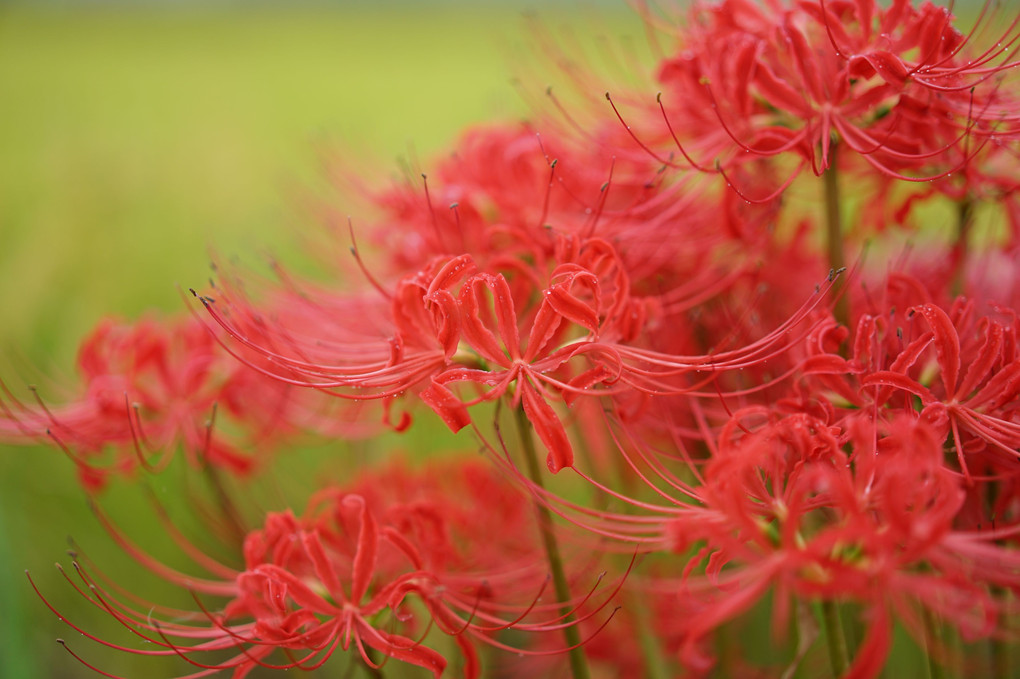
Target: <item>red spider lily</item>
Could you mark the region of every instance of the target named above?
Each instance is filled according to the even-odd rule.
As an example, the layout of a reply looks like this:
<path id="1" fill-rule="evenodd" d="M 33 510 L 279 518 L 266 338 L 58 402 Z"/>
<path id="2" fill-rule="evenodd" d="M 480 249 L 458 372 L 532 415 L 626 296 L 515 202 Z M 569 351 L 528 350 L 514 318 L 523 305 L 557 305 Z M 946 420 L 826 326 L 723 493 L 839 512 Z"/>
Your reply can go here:
<path id="1" fill-rule="evenodd" d="M 970 476 L 966 457 L 982 452 L 1001 462 L 1006 469 L 1015 471 L 1020 441 L 1020 426 L 1015 401 L 1020 392 L 1020 357 L 1016 341 L 1016 329 L 985 318 L 976 324 L 974 336 L 964 345 L 954 322 L 946 312 L 937 306 L 929 304 L 915 309 L 932 329 L 906 347 L 890 370 L 873 372 L 862 379 L 862 386 L 880 386 L 908 392 L 920 398 L 922 408 L 919 415 L 946 433 L 951 432 L 958 462 L 965 475 Z M 928 345 L 935 349 L 940 386 L 937 390 L 908 375 Z M 954 310 L 958 325 L 965 323 L 971 309 L 963 305 Z M 888 390 L 880 390 L 875 397 L 882 402 L 890 395 Z"/>
<path id="2" fill-rule="evenodd" d="M 529 126 L 488 126 L 467 131 L 449 157 L 440 162 L 424 184 L 416 180 L 374 195 L 374 202 L 384 211 L 384 219 L 372 231 L 373 242 L 386 254 L 381 266 L 388 272 L 395 267 L 398 275 L 417 269 L 435 257 L 468 254 L 484 268 L 495 269 L 530 256 L 540 260 L 551 255 L 556 240 L 549 238 L 548 227 L 584 239 L 596 234 L 610 239 L 621 232 L 650 231 L 660 225 L 647 217 L 679 209 L 675 203 L 661 199 L 656 162 L 645 156 L 627 160 L 616 157 L 616 148 L 595 144 L 568 144 L 565 136 L 538 133 Z"/>
<path id="3" fill-rule="evenodd" d="M 816 293 L 775 330 L 742 348 L 699 356 L 685 356 L 644 349 L 638 345 L 648 303 L 630 296 L 629 282 L 614 248 L 607 241 L 560 238 L 549 279 L 521 260 L 505 274 L 480 271 L 469 254 L 433 262 L 426 269 L 402 280 L 389 298 L 394 318 L 394 335 L 345 344 L 325 345 L 330 358 L 317 358 L 323 349 L 317 343 L 296 343 L 290 338 L 261 340 L 254 333 L 268 330 L 260 321 L 248 333 L 241 315 L 201 297 L 214 320 L 245 348 L 260 353 L 272 369 L 250 364 L 257 370 L 290 384 L 325 389 L 349 399 L 390 399 L 429 380 L 421 397 L 455 432 L 471 421 L 465 406 L 510 395 L 512 405 L 522 405 L 549 451 L 548 464 L 553 472 L 573 463 L 572 449 L 561 422 L 548 401 L 560 397 L 568 403 L 580 395 L 609 395 L 631 389 L 657 394 L 691 392 L 714 379 L 714 374 L 759 364 L 782 355 L 806 329 L 806 319 L 824 296 Z M 473 382 L 488 389 L 478 399 L 462 401 L 447 386 L 455 382 Z M 584 370 L 570 368 L 582 358 L 590 363 Z M 521 343 L 521 329 L 529 327 L 526 346 Z M 707 377 L 691 377 L 702 371 L 713 374 Z"/>
<path id="4" fill-rule="evenodd" d="M 38 397 L 35 404 L 23 403 L 7 391 L 8 403 L 3 404 L 2 436 L 9 440 L 30 439 L 56 442 L 77 462 L 84 484 L 92 490 L 101 488 L 110 472 L 127 472 L 140 465 L 149 468 L 165 466 L 171 456 L 165 453 L 159 462 L 145 451 L 170 451 L 180 446 L 192 464 L 211 464 L 238 473 L 249 473 L 258 460 L 252 455 L 243 453 L 221 425 L 216 427 L 217 405 L 222 404 L 221 414 L 236 422 L 248 423 L 254 441 L 264 441 L 277 427 L 288 404 L 286 389 L 232 362 L 199 322 L 147 320 L 131 325 L 105 321 L 82 343 L 77 364 L 85 383 L 82 396 L 72 403 L 51 406 Z M 116 461 L 105 467 L 98 459 L 106 445 L 120 449 Z"/>
<path id="5" fill-rule="evenodd" d="M 563 244 L 575 254 L 559 256 L 560 264 L 553 270 L 549 287 L 541 291 L 540 303 L 532 321 L 526 346 L 522 347 L 518 318 L 511 289 L 504 275 L 476 274 L 466 280 L 459 296 L 463 342 L 485 365 L 484 369 L 449 368 L 432 377 L 430 386 L 421 397 L 438 412 L 452 429 L 458 430 L 470 421 L 464 405 L 447 386 L 451 383 L 469 381 L 491 387 L 479 400 L 489 400 L 512 390 L 511 406 L 522 406 L 549 452 L 548 467 L 554 472 L 573 463 L 573 453 L 561 421 L 549 405 L 550 387 L 569 400 L 596 384 L 612 380 L 614 376 L 599 366 L 574 377 L 563 376 L 563 369 L 587 344 L 615 337 L 626 339 L 636 333 L 626 277 L 619 267 L 614 251 L 605 241 L 593 241 L 580 246 Z M 572 329 L 586 333 L 580 340 L 568 340 Z"/>
<path id="6" fill-rule="evenodd" d="M 808 360 L 804 368 L 810 373 L 835 375 L 821 381 L 858 409 L 874 407 L 902 409 L 929 422 L 952 443 L 959 469 L 969 479 L 971 475 L 968 460 L 981 455 L 1003 474 L 1016 474 L 1017 450 L 1020 446 L 1015 400 L 1020 390 L 1020 365 L 1016 343 L 1016 328 L 987 317 L 975 320 L 973 304 L 960 300 L 949 314 L 936 304 L 927 303 L 911 308 L 896 333 L 892 333 L 884 317 L 863 316 L 858 324 L 853 358 L 849 361 L 829 353 Z M 925 333 L 912 330 L 914 311 L 931 329 Z M 914 395 L 920 402 L 902 398 L 903 394 Z M 855 375 L 856 384 L 850 384 L 846 375 Z"/>
<path id="7" fill-rule="evenodd" d="M 660 79 L 666 88 L 662 104 L 669 132 L 691 167 L 728 174 L 733 167 L 756 158 L 794 153 L 820 174 L 831 165 L 830 148 L 837 141 L 883 175 L 914 181 L 944 176 L 963 168 L 990 137 L 1013 138 L 1016 130 L 1015 108 L 995 77 L 1017 65 L 1007 52 L 1020 38 L 1015 19 L 986 50 L 972 45 L 974 33 L 964 37 L 952 26 L 952 16 L 929 3 L 916 8 L 901 0 L 884 9 L 872 0 L 820 0 L 787 5 L 777 2 L 762 6 L 748 0 L 727 0 L 718 4 L 698 4 L 688 27 L 678 36 L 682 52 L 660 64 Z"/>
<path id="8" fill-rule="evenodd" d="M 848 676 L 877 677 L 889 648 L 892 609 L 915 630 L 921 629 L 915 605 L 943 613 L 969 638 L 991 634 L 997 618 L 1008 609 L 982 586 L 1013 582 L 1015 553 L 996 544 L 997 535 L 954 531 L 953 522 L 963 504 L 964 491 L 952 473 L 942 467 L 940 438 L 924 421 L 901 419 L 879 433 L 866 427 L 841 435 L 839 429 L 800 415 L 753 424 L 764 412 L 738 413 L 722 435 L 719 452 L 705 470 L 704 509 L 677 517 L 669 528 L 677 551 L 683 553 L 700 544 L 694 560 L 688 566 L 681 590 L 706 602 L 697 618 L 677 621 L 684 637 L 683 658 L 691 667 L 705 669 L 710 662 L 700 642 L 712 629 L 740 615 L 774 587 L 778 603 L 791 592 L 802 598 L 860 601 L 869 611 L 870 631 Z M 854 441 L 854 465 L 841 450 L 841 439 Z M 995 567 L 980 568 L 981 555 L 994 556 Z M 692 575 L 697 562 L 707 563 L 705 576 Z M 783 619 L 789 612 L 779 604 L 775 614 Z"/>
<path id="9" fill-rule="evenodd" d="M 530 136 L 490 130 L 467 137 L 465 153 L 443 166 L 441 174 L 470 224 L 437 215 L 428 192 L 424 204 L 400 213 L 384 231 L 422 245 L 412 254 L 395 249 L 384 269 L 418 266 L 391 284 L 369 277 L 382 299 L 327 291 L 316 297 L 294 289 L 260 308 L 248 301 L 242 286 L 226 285 L 215 298 L 200 298 L 216 322 L 237 342 L 223 345 L 257 371 L 291 385 L 312 387 L 352 400 L 380 399 L 388 405 L 406 393 L 423 389 L 420 396 L 455 431 L 470 422 L 469 406 L 505 396 L 526 410 L 549 453 L 548 463 L 553 471 L 572 464 L 573 450 L 554 405 L 585 395 L 605 396 L 637 391 L 654 394 L 694 391 L 725 371 L 774 361 L 793 345 L 821 296 L 810 297 L 804 305 L 775 305 L 775 331 L 733 332 L 705 347 L 689 341 L 687 312 L 748 277 L 753 251 L 766 231 L 750 229 L 728 193 L 705 202 L 689 223 L 678 210 L 694 203 L 662 200 L 647 191 L 618 203 L 600 202 L 594 212 L 570 187 L 589 183 L 585 172 L 556 184 L 552 166 L 544 184 L 537 182 L 536 157 L 526 155 Z M 510 179 L 480 172 L 481 151 L 511 158 Z M 720 201 L 735 231 L 721 238 L 706 210 Z M 482 392 L 474 397 L 456 393 L 451 384 L 473 382 Z M 526 197 L 539 198 L 538 186 L 545 192 L 541 219 L 536 219 Z M 631 272 L 643 276 L 639 295 L 631 287 Z M 744 325 L 760 326 L 762 318 L 752 314 Z M 752 217 L 765 222 L 774 206 Z M 666 239 L 667 228 L 682 230 L 678 237 Z M 396 428 L 404 430 L 411 421 L 404 414 Z M 735 246 L 748 252 L 732 262 Z M 601 214 L 598 230 L 608 238 L 591 235 Z M 566 161 L 585 159 L 568 151 Z M 545 219 L 556 219 L 556 226 L 547 229 Z M 638 244 L 622 249 L 615 242 Z M 746 348 L 731 349 L 746 339 Z M 365 322 L 351 324 L 355 314 Z"/>
<path id="10" fill-rule="evenodd" d="M 397 465 L 365 475 L 352 485 L 368 494 L 333 488 L 316 493 L 303 517 L 287 512 L 269 514 L 262 529 L 251 532 L 244 541 L 242 571 L 222 566 L 183 541 L 181 545 L 217 579 L 204 579 L 178 572 L 150 558 L 101 517 L 117 542 L 154 573 L 196 593 L 230 599 L 217 613 L 202 604 L 199 612 L 158 622 L 151 611 L 135 610 L 107 589 L 102 581 L 74 564 L 84 586 L 75 585 L 82 595 L 156 648 L 151 650 L 130 649 L 98 639 L 104 645 L 145 655 L 177 656 L 200 669 L 188 677 L 203 676 L 230 669 L 235 677 L 243 677 L 258 667 L 312 669 L 322 666 L 338 650 L 355 650 L 366 665 L 379 667 L 376 654 L 422 667 L 439 676 L 447 665 L 443 655 L 424 643 L 432 623 L 454 639 L 465 658 L 465 676 L 477 677 L 480 667 L 474 641 L 509 649 L 495 634 L 507 629 L 533 633 L 558 630 L 569 623 L 559 611 L 561 602 L 539 603 L 526 597 L 542 596 L 547 576 L 536 557 L 537 544 L 533 521 L 518 491 L 480 462 L 439 465 L 413 473 Z M 567 604 L 575 610 L 591 607 L 579 620 L 590 620 L 612 596 L 613 592 L 594 601 L 591 593 Z M 430 614 L 424 618 L 405 602 L 410 596 L 421 600 Z M 494 536 L 488 554 L 474 553 L 474 547 L 483 536 Z M 285 664 L 272 664 L 269 657 L 278 648 L 288 657 Z M 204 660 L 221 652 L 235 653 L 225 660 Z M 552 654 L 563 650 L 530 651 L 521 647 L 520 652 Z M 380 478 L 390 478 L 395 484 L 382 486 Z"/>
<path id="11" fill-rule="evenodd" d="M 374 626 L 371 620 L 387 609 L 393 584 L 375 584 L 375 562 L 380 548 L 381 532 L 359 496 L 346 496 L 344 506 L 358 528 L 354 557 L 341 563 L 330 557 L 318 530 L 306 528 L 290 513 L 268 515 L 265 529 L 251 534 L 245 542 L 246 568 L 229 581 L 205 583 L 153 563 L 142 554 L 145 564 L 193 591 L 233 597 L 219 615 L 201 609 L 207 617 L 207 625 L 188 625 L 169 621 L 161 623 L 114 600 L 95 581 L 76 566 L 89 590 L 82 595 L 147 641 L 162 648 L 150 651 L 123 648 L 99 640 L 104 645 L 145 655 L 175 655 L 201 669 L 188 677 L 206 676 L 231 668 L 235 677 L 244 677 L 257 667 L 317 669 L 339 649 L 348 650 L 352 642 L 365 663 L 377 668 L 367 649 L 374 649 L 384 656 L 425 667 L 438 677 L 447 664 L 440 654 L 416 641 Z M 218 651 L 236 651 L 234 656 L 223 662 L 195 660 L 199 656 Z M 273 666 L 266 660 L 275 649 L 287 649 L 289 663 Z M 296 658 L 290 652 L 305 653 Z"/>

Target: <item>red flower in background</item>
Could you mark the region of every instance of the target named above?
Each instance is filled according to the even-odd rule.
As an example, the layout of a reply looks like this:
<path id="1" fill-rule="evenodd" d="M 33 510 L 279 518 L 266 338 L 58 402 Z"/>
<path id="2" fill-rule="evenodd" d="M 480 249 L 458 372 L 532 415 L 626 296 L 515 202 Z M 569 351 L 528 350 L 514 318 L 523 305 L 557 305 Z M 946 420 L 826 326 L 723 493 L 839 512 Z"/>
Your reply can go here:
<path id="1" fill-rule="evenodd" d="M 969 36 L 959 33 L 948 10 L 928 3 L 915 7 L 907 0 L 897 0 L 886 8 L 871 0 L 822 0 L 796 3 L 729 0 L 717 4 L 696 3 L 689 23 L 678 32 L 679 54 L 662 61 L 658 76 L 665 89 L 662 98 L 668 129 L 691 167 L 730 173 L 735 166 L 761 158 L 792 154 L 820 174 L 832 165 L 831 148 L 837 142 L 882 175 L 914 181 L 944 176 L 964 169 L 991 138 L 1015 135 L 1017 123 L 1015 95 L 1001 85 L 1001 77 L 1018 63 L 1009 51 L 1020 39 L 1015 20 L 993 39 L 981 34 L 981 45 L 974 44 L 980 23 Z"/>
<path id="2" fill-rule="evenodd" d="M 85 486 L 95 490 L 105 484 L 108 474 L 129 472 L 139 466 L 161 468 L 170 460 L 172 451 L 179 447 L 194 465 L 210 464 L 237 473 L 249 473 L 269 449 L 268 442 L 281 426 L 290 396 L 279 383 L 268 381 L 231 360 L 201 323 L 192 320 L 162 321 L 151 318 L 132 325 L 106 320 L 81 345 L 77 365 L 84 382 L 80 398 L 66 404 L 48 404 L 38 397 L 35 404 L 24 403 L 8 392 L 0 432 L 6 440 L 54 441 L 74 458 Z M 238 437 L 216 417 L 247 424 L 248 430 Z M 103 463 L 102 452 L 108 445 L 118 451 L 112 463 Z M 246 438 L 261 453 L 242 450 L 239 443 Z"/>
<path id="3" fill-rule="evenodd" d="M 488 464 L 472 461 L 436 464 L 412 471 L 398 464 L 363 475 L 347 488 L 326 488 L 315 495 L 300 518 L 289 511 L 267 514 L 263 528 L 249 532 L 243 544 L 243 569 L 226 568 L 184 542 L 181 546 L 216 579 L 205 579 L 176 571 L 154 560 L 107 523 L 117 541 L 145 567 L 194 593 L 228 600 L 214 611 L 197 599 L 201 608 L 184 621 L 178 616 L 160 622 L 144 607 L 135 609 L 75 562 L 75 567 L 86 587 L 78 591 L 154 647 L 132 651 L 144 655 L 178 655 L 201 670 L 191 676 L 202 676 L 230 668 L 240 678 L 259 668 L 316 670 L 338 651 L 356 653 L 367 666 L 377 668 L 389 658 L 421 667 L 440 677 L 448 663 L 429 630 L 434 626 L 451 638 L 464 658 L 463 675 L 476 678 L 480 671 L 477 642 L 507 649 L 497 634 L 507 629 L 533 634 L 563 628 L 558 602 L 540 602 L 548 580 L 541 559 L 536 559 L 537 535 L 530 512 L 519 491 Z M 580 620 L 590 620 L 605 604 L 612 592 L 563 603 L 588 611 Z M 220 650 L 235 653 L 226 660 L 206 660 Z M 277 649 L 283 651 L 287 662 L 276 663 L 270 658 Z M 425 603 L 425 614 L 409 602 L 415 597 Z M 481 540 L 486 540 L 486 552 L 476 549 Z"/>

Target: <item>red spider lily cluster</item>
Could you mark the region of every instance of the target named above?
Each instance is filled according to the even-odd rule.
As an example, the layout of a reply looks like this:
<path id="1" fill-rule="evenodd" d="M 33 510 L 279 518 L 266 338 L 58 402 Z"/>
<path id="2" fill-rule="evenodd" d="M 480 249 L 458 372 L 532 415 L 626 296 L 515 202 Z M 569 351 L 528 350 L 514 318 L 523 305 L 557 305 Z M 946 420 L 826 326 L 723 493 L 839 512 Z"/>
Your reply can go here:
<path id="1" fill-rule="evenodd" d="M 72 627 L 112 648 L 179 659 L 187 677 L 320 667 L 341 655 L 372 673 L 402 673 L 398 666 L 485 676 L 879 676 L 904 629 L 923 650 L 932 676 L 1010 676 L 1020 591 L 1020 94 L 1015 73 L 1020 21 L 986 5 L 964 30 L 948 8 L 902 0 L 727 0 L 693 4 L 681 22 L 639 3 L 660 54 L 653 85 L 608 93 L 598 107 L 551 98 L 551 112 L 530 125 L 494 125 L 472 130 L 428 173 L 368 193 L 373 220 L 345 233 L 352 255 L 335 283 L 303 282 L 289 271 L 254 293 L 244 276 L 224 269 L 183 318 L 104 324 L 81 345 L 79 396 L 61 404 L 4 390 L 0 436 L 9 441 L 51 441 L 68 455 L 98 505 L 105 484 L 158 472 L 178 453 L 219 479 L 279 473 L 298 437 L 348 440 L 398 432 L 405 450 L 359 467 L 352 478 L 312 490 L 306 509 L 231 518 L 240 538 L 233 567 L 205 554 L 168 523 L 163 526 L 203 575 L 175 570 L 150 556 L 95 510 L 120 545 L 146 568 L 195 595 L 190 612 L 144 604 L 96 564 L 76 559 L 70 585 L 145 643 L 129 649 Z M 414 447 L 445 425 L 473 452 L 415 463 Z M 599 76 L 570 69 L 581 87 Z M 103 675 L 101 663 L 68 649 Z"/>

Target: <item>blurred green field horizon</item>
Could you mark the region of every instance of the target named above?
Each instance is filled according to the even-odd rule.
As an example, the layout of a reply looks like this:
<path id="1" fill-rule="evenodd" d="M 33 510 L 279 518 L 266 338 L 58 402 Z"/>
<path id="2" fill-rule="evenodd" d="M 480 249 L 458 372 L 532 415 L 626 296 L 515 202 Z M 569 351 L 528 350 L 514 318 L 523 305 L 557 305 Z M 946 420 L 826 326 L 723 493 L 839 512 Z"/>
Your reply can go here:
<path id="1" fill-rule="evenodd" d="M 142 9 L 53 10 L 20 8 L 0 12 L 0 95 L 5 103 L 0 139 L 5 152 L 0 163 L 0 281 L 7 292 L 1 342 L 24 349 L 30 357 L 67 356 L 67 329 L 88 327 L 106 310 L 135 315 L 149 306 L 172 310 L 180 305 L 174 285 L 201 286 L 208 276 L 207 245 L 238 256 L 293 247 L 295 230 L 311 226 L 297 223 L 296 197 L 303 189 L 320 185 L 318 155 L 327 147 L 339 150 L 377 181 L 396 170 L 396 159 L 410 149 L 427 158 L 468 122 L 523 114 L 502 63 L 514 37 L 502 27 L 510 11 L 407 8 L 397 14 L 358 7 L 346 10 L 261 8 L 255 11 Z"/>
<path id="2" fill-rule="evenodd" d="M 110 313 L 132 319 L 150 309 L 174 312 L 184 309 L 178 287 L 202 287 L 209 276 L 208 249 L 254 263 L 269 253 L 300 263 L 300 233 L 319 228 L 302 208 L 301 195 L 327 189 L 320 170 L 322 153 L 329 148 L 376 185 L 399 172 L 398 158 L 412 153 L 425 163 L 471 122 L 520 119 L 528 111 L 510 83 L 513 65 L 526 57 L 526 32 L 519 5 L 443 3 L 270 6 L 243 11 L 227 3 L 204 7 L 60 2 L 0 6 L 0 149 L 0 362 L 0 377 L 18 393 L 37 379 L 73 385 L 76 343 L 99 320 Z M 114 635 L 119 643 L 137 643 L 105 615 L 84 603 L 52 567 L 55 560 L 68 564 L 66 536 L 72 536 L 117 578 L 141 578 L 127 556 L 111 545 L 77 489 L 72 463 L 49 448 L 1 448 L 0 457 L 0 679 L 95 677 L 54 642 L 59 636 L 106 671 L 130 677 L 171 676 L 189 669 L 174 661 L 170 669 L 87 642 L 44 607 L 23 577 L 26 568 L 58 608 L 99 635 Z M 140 493 L 114 493 L 103 504 L 134 536 L 158 531 Z M 176 481 L 165 474 L 154 490 L 173 499 Z M 602 12 L 603 25 L 617 26 L 613 14 Z M 569 16 L 558 9 L 551 24 Z"/>

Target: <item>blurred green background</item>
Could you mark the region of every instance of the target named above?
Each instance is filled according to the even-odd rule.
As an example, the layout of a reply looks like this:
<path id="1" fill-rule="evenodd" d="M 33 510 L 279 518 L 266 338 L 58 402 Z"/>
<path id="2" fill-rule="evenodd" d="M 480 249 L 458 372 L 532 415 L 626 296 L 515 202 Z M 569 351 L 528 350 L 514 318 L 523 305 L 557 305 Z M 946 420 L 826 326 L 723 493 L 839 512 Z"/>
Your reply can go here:
<path id="1" fill-rule="evenodd" d="M 511 3 L 139 3 L 0 3 L 0 355 L 0 376 L 19 393 L 32 381 L 74 384 L 74 353 L 79 339 L 105 314 L 136 317 L 147 309 L 182 310 L 177 285 L 202 287 L 208 277 L 208 249 L 256 262 L 267 251 L 299 263 L 298 233 L 317 228 L 298 200 L 306 191 L 322 192 L 321 154 L 331 148 L 374 184 L 398 172 L 396 159 L 410 151 L 424 159 L 436 153 L 469 122 L 522 117 L 527 110 L 510 83 L 511 67 L 529 52 L 521 6 Z M 178 661 L 169 670 L 89 642 L 57 620 L 32 593 L 23 572 L 27 568 L 56 606 L 95 634 L 138 645 L 101 612 L 87 607 L 53 568 L 72 535 L 116 580 L 144 582 L 129 558 L 111 545 L 77 489 L 71 464 L 59 453 L 45 448 L 0 448 L 0 679 L 93 676 L 53 642 L 58 635 L 106 671 L 131 677 L 167 676 L 189 670 Z M 153 535 L 159 553 L 158 531 L 140 493 L 115 489 L 103 503 L 131 535 Z M 169 473 L 154 484 L 162 500 L 185 499 Z M 563 7 L 541 11 L 551 23 L 588 19 Z M 601 10 L 602 26 L 615 26 L 619 15 Z M 139 587 L 146 596 L 161 592 L 154 583 Z"/>

